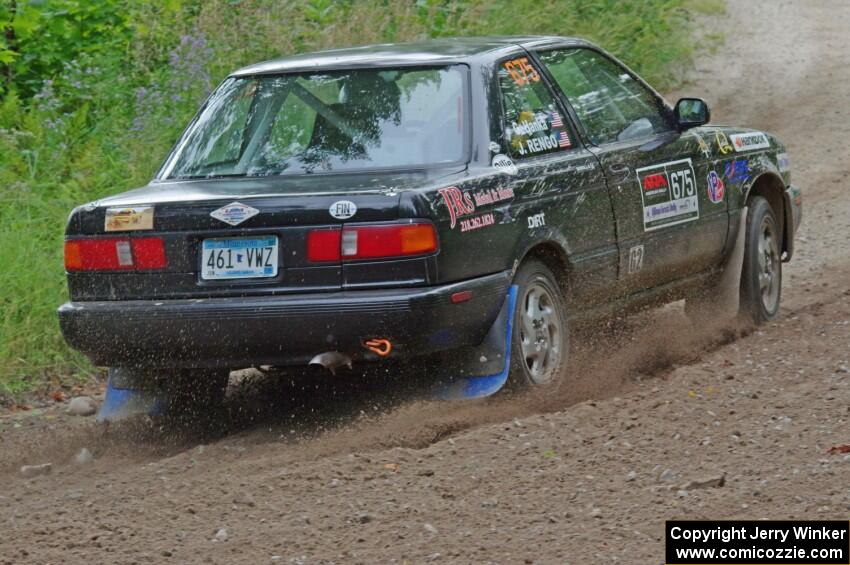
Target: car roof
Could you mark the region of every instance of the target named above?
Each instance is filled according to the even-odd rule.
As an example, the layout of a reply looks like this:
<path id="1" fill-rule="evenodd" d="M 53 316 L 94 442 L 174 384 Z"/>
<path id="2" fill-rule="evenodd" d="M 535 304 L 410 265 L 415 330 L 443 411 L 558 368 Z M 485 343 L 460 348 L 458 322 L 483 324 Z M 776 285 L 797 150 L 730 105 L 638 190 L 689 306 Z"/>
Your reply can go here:
<path id="1" fill-rule="evenodd" d="M 415 65 L 442 65 L 462 63 L 478 58 L 497 57 L 500 52 L 518 47 L 531 48 L 562 46 L 586 46 L 591 44 L 581 39 L 553 36 L 492 36 L 483 37 L 443 38 L 416 42 L 379 44 L 306 53 L 257 63 L 235 71 L 231 76 L 244 76 L 308 71 L 322 69 L 364 68 Z"/>

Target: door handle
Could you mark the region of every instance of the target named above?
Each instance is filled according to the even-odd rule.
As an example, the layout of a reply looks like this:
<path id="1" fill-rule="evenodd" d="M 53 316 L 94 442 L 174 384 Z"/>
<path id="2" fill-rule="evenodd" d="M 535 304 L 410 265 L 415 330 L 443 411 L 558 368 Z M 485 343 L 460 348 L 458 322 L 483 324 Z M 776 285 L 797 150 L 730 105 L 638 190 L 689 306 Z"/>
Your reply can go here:
<path id="1" fill-rule="evenodd" d="M 609 165 L 609 170 L 613 176 L 619 180 L 623 180 L 630 176 L 632 169 L 630 166 L 624 163 L 613 163 Z"/>

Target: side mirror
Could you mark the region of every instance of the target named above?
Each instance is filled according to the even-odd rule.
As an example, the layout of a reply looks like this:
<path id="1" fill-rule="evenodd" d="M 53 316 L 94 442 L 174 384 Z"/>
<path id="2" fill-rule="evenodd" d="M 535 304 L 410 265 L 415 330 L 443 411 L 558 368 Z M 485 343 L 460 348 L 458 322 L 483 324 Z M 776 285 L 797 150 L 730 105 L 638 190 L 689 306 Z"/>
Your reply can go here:
<path id="1" fill-rule="evenodd" d="M 675 105 L 674 113 L 679 130 L 682 131 L 695 127 L 703 125 L 710 121 L 710 110 L 707 103 L 703 99 L 697 98 L 681 98 Z"/>

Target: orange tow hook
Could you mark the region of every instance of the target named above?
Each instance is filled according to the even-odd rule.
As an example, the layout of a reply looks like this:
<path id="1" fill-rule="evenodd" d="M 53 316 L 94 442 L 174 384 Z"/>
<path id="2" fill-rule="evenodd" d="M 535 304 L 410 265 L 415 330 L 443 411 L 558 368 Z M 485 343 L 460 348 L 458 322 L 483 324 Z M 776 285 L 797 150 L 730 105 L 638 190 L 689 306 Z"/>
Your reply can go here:
<path id="1" fill-rule="evenodd" d="M 392 344 L 388 339 L 378 338 L 371 339 L 364 342 L 364 347 L 381 357 L 386 357 L 392 350 Z"/>

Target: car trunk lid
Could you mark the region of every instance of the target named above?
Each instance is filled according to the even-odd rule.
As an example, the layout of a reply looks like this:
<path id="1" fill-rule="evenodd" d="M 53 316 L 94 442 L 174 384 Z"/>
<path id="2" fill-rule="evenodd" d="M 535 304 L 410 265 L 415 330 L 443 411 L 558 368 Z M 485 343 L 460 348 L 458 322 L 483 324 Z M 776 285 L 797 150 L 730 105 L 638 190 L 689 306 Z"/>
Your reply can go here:
<path id="1" fill-rule="evenodd" d="M 326 175 L 253 179 L 211 179 L 196 181 L 152 183 L 148 186 L 78 208 L 69 220 L 68 237 L 120 238 L 159 237 L 164 241 L 167 264 L 166 268 L 149 271 L 101 271 L 68 273 L 72 300 L 86 300 L 208 297 L 327 291 L 340 290 L 346 283 L 344 265 L 338 260 L 315 262 L 307 259 L 307 235 L 313 230 L 337 230 L 349 222 L 387 222 L 400 219 L 399 198 L 405 188 L 422 183 L 429 175 L 424 173 L 396 174 L 381 175 Z M 271 276 L 212 280 L 203 275 L 202 250 L 205 240 L 220 240 L 230 238 L 252 239 L 273 238 L 277 246 L 277 271 Z M 131 209 L 142 206 L 153 206 L 153 230 L 106 232 L 106 209 Z M 427 278 L 427 267 L 420 265 L 400 269 L 396 266 L 387 270 L 389 278 L 413 285 Z M 227 208 L 235 203 L 245 206 L 249 213 L 227 215 Z M 370 285 L 379 284 L 382 278 L 372 277 Z M 368 273 L 361 265 L 357 272 Z M 224 216 L 215 213 L 224 209 Z"/>

